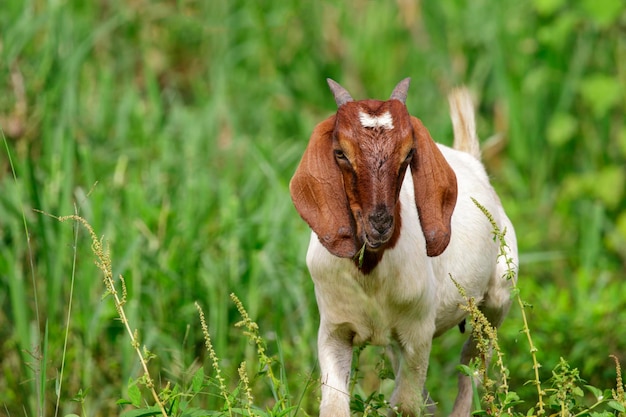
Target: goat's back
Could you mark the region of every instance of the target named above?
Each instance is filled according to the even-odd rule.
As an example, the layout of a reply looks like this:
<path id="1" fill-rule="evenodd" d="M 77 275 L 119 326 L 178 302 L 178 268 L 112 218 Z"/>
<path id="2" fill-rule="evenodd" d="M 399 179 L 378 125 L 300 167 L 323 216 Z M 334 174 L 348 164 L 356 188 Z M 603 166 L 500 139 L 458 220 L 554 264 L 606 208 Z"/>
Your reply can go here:
<path id="1" fill-rule="evenodd" d="M 503 277 L 506 271 L 506 263 L 504 259 L 498 259 L 500 251 L 500 242 L 494 239 L 494 231 L 489 219 L 476 205 L 472 199 L 476 200 L 481 205 L 490 213 L 500 230 L 506 230 L 505 240 L 508 247 L 508 254 L 516 269 L 518 262 L 515 232 L 511 223 L 505 213 L 498 197 L 490 183 L 484 167 L 473 154 L 439 145 L 440 149 L 455 172 L 458 184 L 458 197 L 452 220 L 452 237 L 449 245 L 442 255 L 432 259 L 434 271 L 440 283 L 440 299 L 437 323 L 437 335 L 458 324 L 457 320 L 462 313 L 453 314 L 458 310 L 458 300 L 459 292 L 454 284 L 453 279 L 464 289 L 469 297 L 474 297 L 477 302 L 483 301 L 488 292 L 490 299 L 485 301 L 501 305 L 506 304 L 510 297 L 511 282 Z"/>

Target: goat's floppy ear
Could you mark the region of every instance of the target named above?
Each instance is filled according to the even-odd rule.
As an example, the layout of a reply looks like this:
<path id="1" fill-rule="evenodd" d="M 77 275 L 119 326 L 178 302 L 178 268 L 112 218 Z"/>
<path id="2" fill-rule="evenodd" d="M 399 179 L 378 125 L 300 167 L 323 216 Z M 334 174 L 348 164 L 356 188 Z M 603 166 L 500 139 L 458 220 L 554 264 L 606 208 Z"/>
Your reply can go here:
<path id="1" fill-rule="evenodd" d="M 341 172 L 335 161 L 332 143 L 332 137 L 335 124 L 335 115 L 316 125 L 301 161 L 290 183 L 290 193 L 295 206 L 301 216 L 318 236 L 321 243 L 333 254 L 339 257 L 353 258 L 357 252 L 353 222 L 343 184 L 343 180 Z"/>
<path id="2" fill-rule="evenodd" d="M 457 186 L 456 175 L 419 119 L 412 116 L 411 119 L 416 146 L 416 152 L 410 165 L 413 179 L 416 205 L 418 211 L 420 222 L 426 241 L 427 256 L 439 256 L 448 246 L 451 235 L 451 219 L 457 199 Z"/>

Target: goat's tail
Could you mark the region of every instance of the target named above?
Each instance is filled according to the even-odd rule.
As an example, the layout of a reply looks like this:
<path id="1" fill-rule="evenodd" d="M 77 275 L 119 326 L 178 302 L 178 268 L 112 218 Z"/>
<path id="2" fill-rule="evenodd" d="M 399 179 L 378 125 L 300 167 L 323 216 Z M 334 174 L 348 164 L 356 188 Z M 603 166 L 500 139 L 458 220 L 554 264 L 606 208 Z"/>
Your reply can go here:
<path id="1" fill-rule="evenodd" d="M 469 91 L 466 87 L 454 88 L 449 95 L 450 110 L 454 133 L 454 139 L 453 148 L 470 154 L 479 160 L 481 159 L 479 142 L 476 130 L 476 126 L 474 108 Z"/>

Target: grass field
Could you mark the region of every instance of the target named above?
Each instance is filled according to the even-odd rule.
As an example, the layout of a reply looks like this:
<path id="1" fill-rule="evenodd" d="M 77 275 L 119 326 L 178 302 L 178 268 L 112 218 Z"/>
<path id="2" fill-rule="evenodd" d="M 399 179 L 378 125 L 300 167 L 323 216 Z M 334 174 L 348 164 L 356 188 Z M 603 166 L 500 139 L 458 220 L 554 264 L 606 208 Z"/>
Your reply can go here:
<path id="1" fill-rule="evenodd" d="M 115 416 L 138 407 L 116 403 L 123 398 L 144 409 L 155 402 L 141 383 L 141 365 L 102 279 L 87 230 L 74 221 L 59 222 L 54 216 L 79 214 L 110 247 L 113 277 L 123 276 L 127 293 L 124 309 L 131 327 L 154 356 L 147 364 L 157 389 L 184 404 L 203 412 L 176 415 L 218 415 L 228 402 L 220 392 L 195 303 L 201 306 L 227 389 L 233 397 L 245 397 L 237 370 L 245 359 L 255 406 L 294 415 L 315 415 L 319 393 L 315 348 L 318 314 L 304 258 L 310 231 L 292 207 L 287 185 L 315 124 L 334 111 L 335 105 L 324 81 L 329 76 L 346 86 L 355 98 L 386 98 L 400 78 L 413 77 L 407 103 L 411 113 L 421 118 L 438 142 L 452 142 L 446 95 L 454 85 L 468 84 L 479 104 L 479 132 L 484 144 L 484 161 L 517 231 L 521 257 L 519 288 L 526 309 L 545 386 L 570 387 L 552 373 L 562 357 L 589 384 L 602 390 L 616 388 L 614 355 L 626 364 L 626 8 L 616 0 L 459 1 L 333 2 L 95 0 L 85 1 L 4 0 L 0 4 L 0 303 L 0 416 Z M 532 364 L 519 309 L 514 308 L 498 335 L 514 390 L 525 402 L 515 409 L 524 414 L 537 403 Z M 450 410 L 456 391 L 455 374 L 463 335 L 451 333 L 436 341 L 427 384 L 443 413 Z M 378 349 L 363 351 L 356 394 L 363 398 L 378 389 L 387 394 L 388 382 L 377 385 Z M 238 296 L 265 343 L 273 374 L 244 329 L 234 327 L 242 318 L 230 294 Z M 579 404 L 594 404 L 592 391 Z M 229 415 L 249 415 L 243 408 Z"/>

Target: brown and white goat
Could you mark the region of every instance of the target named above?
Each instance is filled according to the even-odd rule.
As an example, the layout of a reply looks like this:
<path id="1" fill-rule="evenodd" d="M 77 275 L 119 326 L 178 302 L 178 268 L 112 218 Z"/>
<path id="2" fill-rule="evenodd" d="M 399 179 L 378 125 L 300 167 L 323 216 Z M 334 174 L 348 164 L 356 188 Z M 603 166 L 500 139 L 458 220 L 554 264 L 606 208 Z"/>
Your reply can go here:
<path id="1" fill-rule="evenodd" d="M 432 339 L 465 320 L 466 314 L 459 306 L 463 301 L 451 277 L 480 304 L 480 309 L 495 327 L 500 325 L 509 308 L 511 281 L 505 280 L 506 264 L 498 260 L 499 246 L 494 240 L 490 222 L 472 201 L 472 196 L 490 212 L 501 229 L 505 229 L 509 257 L 517 265 L 517 248 L 514 231 L 480 161 L 478 142 L 475 131 L 474 112 L 469 95 L 465 90 L 457 90 L 450 98 L 455 140 L 454 149 L 435 143 L 420 120 L 410 115 L 405 104 L 410 79 L 399 82 L 388 101 L 369 100 L 355 101 L 343 87 L 329 79 L 329 84 L 338 106 L 337 113 L 317 125 L 290 184 L 291 195 L 297 211 L 313 230 L 307 255 L 307 264 L 313 280 L 320 317 L 318 352 L 321 371 L 322 393 L 320 417 L 345 417 L 350 416 L 348 386 L 354 345 L 368 343 L 394 347 L 396 386 L 391 398 L 390 415 L 417 416 L 425 413 L 429 401 L 424 388 Z M 459 375 L 459 389 L 452 415 L 467 416 L 471 413 L 472 386 L 468 376 Z M 462 349 L 461 362 L 467 364 L 478 352 L 471 336 Z"/>

